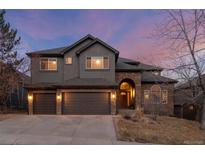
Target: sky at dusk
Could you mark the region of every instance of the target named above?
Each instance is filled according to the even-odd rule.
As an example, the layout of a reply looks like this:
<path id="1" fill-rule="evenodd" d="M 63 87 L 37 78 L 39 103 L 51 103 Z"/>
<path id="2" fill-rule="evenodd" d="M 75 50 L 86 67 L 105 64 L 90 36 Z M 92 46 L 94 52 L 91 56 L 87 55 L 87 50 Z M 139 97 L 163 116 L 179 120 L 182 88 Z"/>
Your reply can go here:
<path id="1" fill-rule="evenodd" d="M 101 39 L 112 46 L 120 51 L 120 56 L 134 59 L 148 62 L 159 58 L 152 55 L 161 52 L 157 47 L 153 40 L 149 38 L 150 34 L 153 30 L 155 24 L 160 22 L 161 18 L 160 17 L 159 11 L 153 10 L 6 10 L 6 20 L 11 23 L 12 27 L 18 29 L 18 34 L 22 39 L 22 49 L 27 52 L 44 49 L 50 48 L 54 48 L 58 47 L 67 46 L 73 43 L 85 35 L 90 34 L 97 37 Z"/>

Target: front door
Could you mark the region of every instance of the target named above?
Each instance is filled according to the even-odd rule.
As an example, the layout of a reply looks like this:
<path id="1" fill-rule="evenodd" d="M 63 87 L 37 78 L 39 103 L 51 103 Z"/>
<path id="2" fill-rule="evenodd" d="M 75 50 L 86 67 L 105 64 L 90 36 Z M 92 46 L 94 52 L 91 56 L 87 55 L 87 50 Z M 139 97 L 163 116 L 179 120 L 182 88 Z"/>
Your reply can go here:
<path id="1" fill-rule="evenodd" d="M 128 108 L 129 96 L 129 92 L 120 92 L 120 107 L 121 109 L 125 109 Z"/>

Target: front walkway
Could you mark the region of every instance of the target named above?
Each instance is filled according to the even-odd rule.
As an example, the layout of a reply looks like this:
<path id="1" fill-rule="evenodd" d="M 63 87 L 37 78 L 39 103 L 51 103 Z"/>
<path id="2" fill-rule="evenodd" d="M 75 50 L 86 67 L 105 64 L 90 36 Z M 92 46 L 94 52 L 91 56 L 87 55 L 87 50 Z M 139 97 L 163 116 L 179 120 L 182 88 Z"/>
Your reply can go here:
<path id="1" fill-rule="evenodd" d="M 0 144 L 110 144 L 132 144 L 128 142 L 117 141 L 113 124 L 112 116 L 74 116 L 64 115 L 60 116 L 52 115 L 45 116 L 45 115 L 34 116 L 22 115 L 16 115 L 15 117 L 1 121 L 0 122 Z"/>

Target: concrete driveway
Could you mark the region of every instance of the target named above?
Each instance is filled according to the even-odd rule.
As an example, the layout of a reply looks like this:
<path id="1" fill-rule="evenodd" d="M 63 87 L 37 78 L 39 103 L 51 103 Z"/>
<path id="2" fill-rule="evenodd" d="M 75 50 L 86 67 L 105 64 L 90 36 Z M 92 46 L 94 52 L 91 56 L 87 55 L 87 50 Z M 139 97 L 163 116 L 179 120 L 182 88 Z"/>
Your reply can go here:
<path id="1" fill-rule="evenodd" d="M 0 144 L 126 144 L 123 142 L 116 141 L 116 136 L 112 120 L 112 116 L 74 116 L 66 115 L 68 116 L 44 115 L 35 116 L 21 115 L 16 115 L 15 117 L 1 121 L 0 122 Z"/>

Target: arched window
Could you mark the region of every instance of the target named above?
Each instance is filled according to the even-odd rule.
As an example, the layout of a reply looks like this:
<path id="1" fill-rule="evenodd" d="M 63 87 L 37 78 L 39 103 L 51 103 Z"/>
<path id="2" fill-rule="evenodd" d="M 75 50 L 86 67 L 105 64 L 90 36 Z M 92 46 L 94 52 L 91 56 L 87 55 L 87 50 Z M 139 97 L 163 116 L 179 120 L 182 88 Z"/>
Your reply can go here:
<path id="1" fill-rule="evenodd" d="M 151 102 L 155 104 L 159 104 L 160 103 L 160 99 L 161 95 L 160 96 L 161 92 L 161 89 L 159 85 L 153 85 L 151 88 L 151 98 L 152 98 Z"/>

